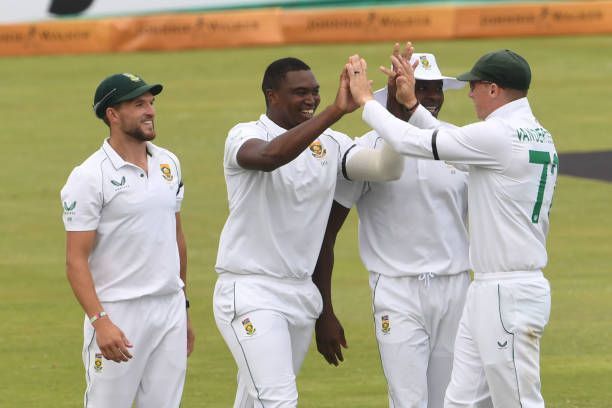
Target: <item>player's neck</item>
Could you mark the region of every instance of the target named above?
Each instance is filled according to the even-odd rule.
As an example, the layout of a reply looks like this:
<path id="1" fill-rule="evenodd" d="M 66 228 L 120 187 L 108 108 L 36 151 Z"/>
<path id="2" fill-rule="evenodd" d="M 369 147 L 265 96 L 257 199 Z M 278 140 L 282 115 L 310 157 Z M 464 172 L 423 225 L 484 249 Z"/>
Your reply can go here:
<path id="1" fill-rule="evenodd" d="M 139 167 L 146 172 L 148 171 L 147 166 L 147 146 L 146 141 L 141 141 L 130 137 L 112 136 L 108 139 L 111 146 L 123 160 Z"/>

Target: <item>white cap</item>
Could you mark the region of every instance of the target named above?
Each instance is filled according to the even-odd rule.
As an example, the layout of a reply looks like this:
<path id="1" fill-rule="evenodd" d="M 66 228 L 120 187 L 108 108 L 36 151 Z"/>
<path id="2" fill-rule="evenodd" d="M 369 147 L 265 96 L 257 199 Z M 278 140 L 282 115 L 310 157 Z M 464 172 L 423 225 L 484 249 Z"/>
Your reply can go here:
<path id="1" fill-rule="evenodd" d="M 454 89 L 460 89 L 464 87 L 466 82 L 460 81 L 453 77 L 443 76 L 438 66 L 434 55 L 427 53 L 414 53 L 411 58 L 411 64 L 418 60 L 419 63 L 414 72 L 415 79 L 420 80 L 443 80 L 443 90 Z"/>
<path id="2" fill-rule="evenodd" d="M 460 89 L 464 87 L 466 82 L 460 81 L 452 77 L 443 76 L 438 66 L 434 55 L 429 53 L 414 53 L 411 58 L 411 64 L 418 60 L 419 63 L 414 72 L 415 79 L 420 80 L 443 80 L 443 90 L 445 91 L 449 89 Z M 387 98 L 387 86 L 374 92 L 374 98 L 384 106 L 386 106 Z"/>

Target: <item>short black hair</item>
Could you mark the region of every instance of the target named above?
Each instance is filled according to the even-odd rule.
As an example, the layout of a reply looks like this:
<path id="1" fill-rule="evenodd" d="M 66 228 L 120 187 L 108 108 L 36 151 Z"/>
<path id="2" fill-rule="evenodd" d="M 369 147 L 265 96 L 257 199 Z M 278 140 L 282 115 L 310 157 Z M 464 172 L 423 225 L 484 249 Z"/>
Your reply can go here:
<path id="1" fill-rule="evenodd" d="M 266 93 L 267 89 L 278 89 L 282 80 L 285 78 L 286 73 L 293 71 L 312 70 L 309 66 L 301 60 L 293 57 L 289 57 L 280 59 L 273 62 L 266 68 L 262 82 L 262 91 L 266 100 L 266 106 L 268 103 Z"/>

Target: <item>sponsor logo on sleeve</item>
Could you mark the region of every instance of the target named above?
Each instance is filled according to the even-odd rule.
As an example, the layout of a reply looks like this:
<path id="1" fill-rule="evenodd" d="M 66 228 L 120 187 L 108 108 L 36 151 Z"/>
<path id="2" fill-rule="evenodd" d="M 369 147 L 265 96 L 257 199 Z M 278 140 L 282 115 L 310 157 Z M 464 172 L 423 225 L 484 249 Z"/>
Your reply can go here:
<path id="1" fill-rule="evenodd" d="M 63 204 L 64 214 L 67 218 L 65 219 L 68 221 L 72 221 L 72 217 L 77 214 L 76 213 L 75 209 L 78 201 L 74 201 L 71 203 L 64 201 Z"/>

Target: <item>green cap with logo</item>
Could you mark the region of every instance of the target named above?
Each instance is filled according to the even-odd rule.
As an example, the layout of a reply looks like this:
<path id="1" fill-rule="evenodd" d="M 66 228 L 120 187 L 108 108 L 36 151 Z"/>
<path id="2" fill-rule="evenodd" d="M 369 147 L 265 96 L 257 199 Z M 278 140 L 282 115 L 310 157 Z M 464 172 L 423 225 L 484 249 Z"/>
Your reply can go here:
<path id="1" fill-rule="evenodd" d="M 459 81 L 477 81 L 479 80 L 492 82 L 502 87 L 520 90 L 528 90 L 531 80 L 531 71 L 529 65 L 525 59 L 511 50 L 504 49 L 488 53 L 483 56 L 478 60 L 470 71 L 456 77 Z"/>
<path id="2" fill-rule="evenodd" d="M 156 95 L 162 91 L 163 87 L 161 84 L 157 84 L 149 85 L 139 76 L 128 73 L 121 73 L 112 75 L 104 79 L 98 86 L 95 92 L 94 99 L 93 110 L 98 118 L 103 118 L 107 107 L 115 105 L 121 102 L 130 100 L 140 96 L 147 92 Z"/>

